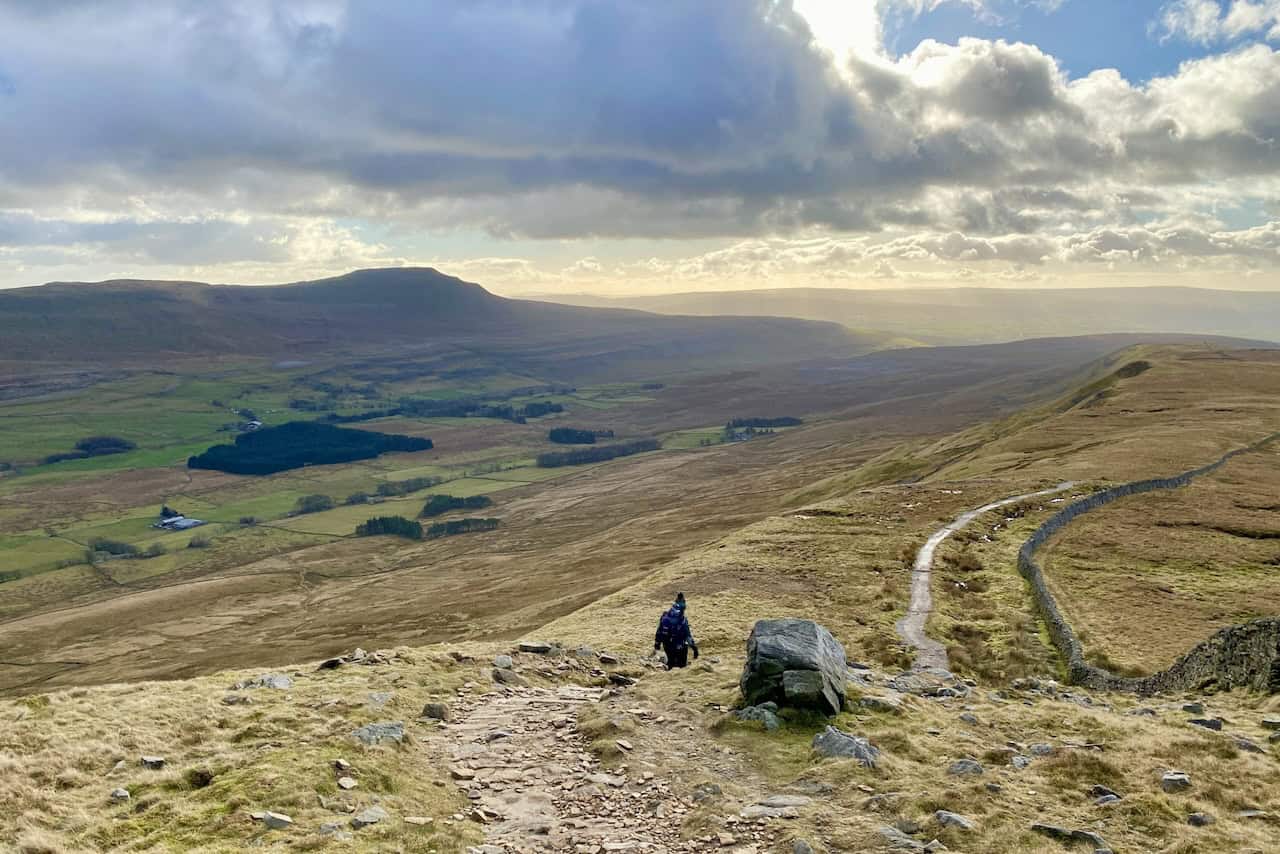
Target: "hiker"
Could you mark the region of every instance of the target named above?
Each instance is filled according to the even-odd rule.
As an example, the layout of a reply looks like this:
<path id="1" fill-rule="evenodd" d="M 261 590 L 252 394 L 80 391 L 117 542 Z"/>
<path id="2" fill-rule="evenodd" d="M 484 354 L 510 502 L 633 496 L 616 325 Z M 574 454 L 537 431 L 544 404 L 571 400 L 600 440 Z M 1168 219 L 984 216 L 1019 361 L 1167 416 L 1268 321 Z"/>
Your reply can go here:
<path id="1" fill-rule="evenodd" d="M 688 650 L 692 648 L 695 660 L 700 654 L 685 613 L 687 603 L 682 592 L 677 594 L 674 605 L 661 617 L 655 637 L 654 650 L 664 649 L 667 662 L 667 669 L 686 667 L 688 662 Z"/>

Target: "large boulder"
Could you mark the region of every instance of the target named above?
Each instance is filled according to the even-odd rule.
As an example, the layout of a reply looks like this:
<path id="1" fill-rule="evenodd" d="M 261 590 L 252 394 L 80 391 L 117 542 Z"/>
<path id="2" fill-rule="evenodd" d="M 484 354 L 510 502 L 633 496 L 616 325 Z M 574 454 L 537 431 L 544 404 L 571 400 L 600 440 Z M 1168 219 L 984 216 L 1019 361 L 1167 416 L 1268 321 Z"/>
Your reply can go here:
<path id="1" fill-rule="evenodd" d="M 773 702 L 781 706 L 817 709 L 829 715 L 839 714 L 844 704 L 847 665 L 844 650 L 827 629 L 811 620 L 790 618 L 757 621 L 748 640 L 746 665 L 739 684 L 747 706 Z"/>

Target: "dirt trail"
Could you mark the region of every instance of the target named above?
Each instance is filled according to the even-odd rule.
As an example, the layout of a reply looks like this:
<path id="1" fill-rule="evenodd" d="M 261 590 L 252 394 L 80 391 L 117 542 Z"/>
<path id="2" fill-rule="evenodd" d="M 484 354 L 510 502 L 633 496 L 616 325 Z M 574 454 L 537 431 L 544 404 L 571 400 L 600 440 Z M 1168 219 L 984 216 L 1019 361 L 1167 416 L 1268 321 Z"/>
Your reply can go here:
<path id="1" fill-rule="evenodd" d="M 1026 500 L 1062 492 L 1073 487 L 1074 482 L 1064 482 L 1053 488 L 1010 497 L 967 511 L 933 534 L 917 553 L 912 573 L 911 602 L 907 613 L 895 626 L 900 637 L 917 651 L 912 670 L 943 674 L 949 672 L 949 664 L 945 648 L 941 643 L 928 637 L 925 631 L 926 622 L 932 610 L 931 579 L 933 560 L 937 547 L 946 539 L 969 524 L 984 513 Z"/>
<path id="2" fill-rule="evenodd" d="M 472 802 L 469 818 L 484 825 L 486 843 L 468 850 L 474 854 L 551 851 L 616 852 L 698 852 L 710 847 L 743 854 L 762 850 L 775 836 L 769 828 L 744 823 L 733 840 L 722 847 L 719 838 L 681 840 L 679 831 L 686 816 L 696 807 L 688 792 L 657 772 L 670 764 L 644 761 L 662 737 L 663 716 L 647 709 L 626 707 L 632 699 L 607 689 L 561 686 L 557 688 L 500 687 L 483 694 L 461 694 L 453 708 L 455 718 L 427 740 L 426 749 L 449 759 L 451 776 Z M 588 748 L 588 740 L 578 728 L 579 715 L 586 711 L 639 720 L 645 729 L 633 736 L 617 735 L 627 763 L 606 771 Z"/>

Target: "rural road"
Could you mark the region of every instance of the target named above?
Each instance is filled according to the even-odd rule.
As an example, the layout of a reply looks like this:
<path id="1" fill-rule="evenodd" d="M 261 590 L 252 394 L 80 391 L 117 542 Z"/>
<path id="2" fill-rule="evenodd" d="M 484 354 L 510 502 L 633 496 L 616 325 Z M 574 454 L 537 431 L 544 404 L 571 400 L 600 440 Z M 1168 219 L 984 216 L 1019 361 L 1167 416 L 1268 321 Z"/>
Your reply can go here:
<path id="1" fill-rule="evenodd" d="M 939 642 L 928 637 L 925 631 L 925 625 L 932 610 L 931 585 L 931 570 L 936 549 L 945 539 L 966 526 L 984 513 L 1025 500 L 1062 492 L 1074 486 L 1074 482 L 1064 482 L 1053 488 L 1010 497 L 967 511 L 933 534 L 917 553 L 912 572 L 912 584 L 910 605 L 907 614 L 895 625 L 899 636 L 917 651 L 912 670 L 940 673 L 949 673 L 949 666 L 945 647 Z"/>

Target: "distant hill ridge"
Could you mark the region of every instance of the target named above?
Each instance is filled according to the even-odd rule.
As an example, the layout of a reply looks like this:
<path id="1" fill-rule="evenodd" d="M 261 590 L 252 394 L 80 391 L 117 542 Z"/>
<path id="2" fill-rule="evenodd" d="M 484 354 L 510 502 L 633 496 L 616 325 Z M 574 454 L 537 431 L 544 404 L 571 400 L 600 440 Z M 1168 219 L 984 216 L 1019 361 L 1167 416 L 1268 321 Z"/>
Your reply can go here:
<path id="1" fill-rule="evenodd" d="M 372 351 L 439 344 L 462 345 L 492 354 L 524 354 L 546 359 L 553 353 L 618 359 L 729 358 L 760 362 L 866 352 L 880 343 L 874 336 L 855 336 L 836 324 L 777 318 L 668 317 L 633 310 L 578 307 L 499 297 L 476 285 L 429 268 L 390 268 L 358 271 L 332 278 L 274 286 L 211 285 L 191 282 L 116 280 L 94 283 L 62 283 L 0 291 L 0 360 L 137 364 L 170 358 L 247 355 L 270 356 Z"/>
<path id="2" fill-rule="evenodd" d="M 791 317 L 835 321 L 854 329 L 871 329 L 928 344 L 968 344 L 1106 333 L 1183 333 L 1230 336 L 1274 341 L 1280 338 L 1280 292 L 1219 290 L 1178 287 L 1133 287 L 1025 289 L 967 287 L 894 289 L 802 288 L 678 293 L 636 297 L 608 298 L 582 294 L 546 296 L 561 303 L 628 308 L 675 314 Z"/>

